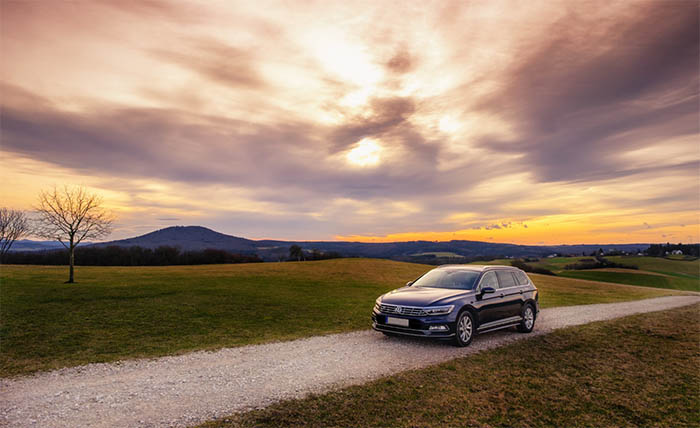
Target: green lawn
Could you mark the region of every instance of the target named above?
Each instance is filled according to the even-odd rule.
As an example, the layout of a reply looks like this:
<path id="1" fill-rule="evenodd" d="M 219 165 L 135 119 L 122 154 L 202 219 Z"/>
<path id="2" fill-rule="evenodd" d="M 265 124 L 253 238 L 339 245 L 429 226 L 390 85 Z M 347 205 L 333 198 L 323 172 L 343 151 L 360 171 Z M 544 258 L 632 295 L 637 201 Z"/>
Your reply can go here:
<path id="1" fill-rule="evenodd" d="M 687 278 L 638 273 L 634 269 L 627 272 L 613 272 L 597 270 L 573 270 L 557 272 L 557 275 L 574 278 L 585 279 L 595 281 L 646 286 L 650 287 L 696 291 L 700 291 L 700 279 Z"/>
<path id="2" fill-rule="evenodd" d="M 637 266 L 639 270 L 629 269 L 625 271 L 615 272 L 600 270 L 564 270 L 565 265 L 576 263 L 583 259 L 590 259 L 593 257 L 566 257 L 544 258 L 536 262 L 528 262 L 533 266 L 548 269 L 560 276 L 603 282 L 692 291 L 700 291 L 700 259 L 692 260 L 672 260 L 655 257 L 631 256 L 612 256 L 606 258 L 610 261 L 627 265 Z M 495 264 L 510 265 L 511 259 L 500 259 L 487 262 L 475 262 L 472 264 Z M 653 275 L 649 272 L 659 273 L 666 276 Z"/>
<path id="3" fill-rule="evenodd" d="M 611 303 L 632 300 L 636 300 L 679 293 L 673 290 L 660 290 L 642 287 L 632 287 L 585 280 L 574 280 L 563 277 L 533 274 L 528 274 L 537 287 L 540 293 L 540 304 L 542 308 L 561 306 L 566 306 L 601 303 Z"/>
<path id="4" fill-rule="evenodd" d="M 205 427 L 345 427 L 370 426 L 415 427 L 473 426 L 490 427 L 619 427 L 623 426 L 670 427 L 700 427 L 700 334 L 700 305 L 639 315 L 566 329 L 428 368 L 406 372 L 362 385 L 304 399 L 285 401 L 264 409 L 236 415 L 203 425 Z"/>
<path id="5" fill-rule="evenodd" d="M 615 272 L 596 270 L 578 270 L 574 271 L 556 270 L 557 275 L 598 281 L 682 290 L 700 291 L 700 260 L 670 260 L 665 258 L 633 256 L 614 256 L 606 258 L 613 262 L 636 266 L 640 269 Z M 574 258 L 552 259 L 563 268 L 566 264 L 573 263 Z M 653 272 L 663 274 L 663 276 L 648 273 Z M 565 263 L 559 260 L 568 260 L 571 262 Z"/>
<path id="6" fill-rule="evenodd" d="M 670 260 L 665 258 L 653 257 L 625 257 L 615 256 L 608 258 L 612 261 L 620 263 L 635 265 L 642 270 L 656 272 L 674 276 L 694 278 L 700 278 L 700 259 L 692 260 Z"/>
<path id="7" fill-rule="evenodd" d="M 219 348 L 369 328 L 370 311 L 377 296 L 417 277 L 433 266 L 369 259 L 339 259 L 316 262 L 154 267 L 78 267 L 76 273 L 77 285 L 64 284 L 67 267 L 0 266 L 0 376 L 9 376 L 94 362 L 106 362 L 126 358 L 159 356 L 197 350 Z M 674 291 L 638 288 L 536 275 L 530 275 L 540 290 L 541 307 L 633 300 L 670 294 Z"/>

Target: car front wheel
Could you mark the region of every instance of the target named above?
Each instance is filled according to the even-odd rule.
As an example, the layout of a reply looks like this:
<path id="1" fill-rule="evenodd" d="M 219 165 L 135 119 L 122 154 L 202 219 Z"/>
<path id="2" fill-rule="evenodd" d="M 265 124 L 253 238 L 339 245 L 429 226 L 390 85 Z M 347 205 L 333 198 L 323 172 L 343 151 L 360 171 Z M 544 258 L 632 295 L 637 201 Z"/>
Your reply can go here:
<path id="1" fill-rule="evenodd" d="M 469 311 L 463 311 L 459 316 L 457 320 L 456 327 L 455 335 L 454 344 L 459 347 L 463 347 L 468 346 L 471 342 L 473 338 L 475 330 L 475 324 L 474 319 L 472 315 Z"/>
<path id="2" fill-rule="evenodd" d="M 522 320 L 518 327 L 518 331 L 525 333 L 530 333 L 534 329 L 535 321 L 535 314 L 533 306 L 530 304 L 526 304 L 523 309 L 522 314 Z"/>

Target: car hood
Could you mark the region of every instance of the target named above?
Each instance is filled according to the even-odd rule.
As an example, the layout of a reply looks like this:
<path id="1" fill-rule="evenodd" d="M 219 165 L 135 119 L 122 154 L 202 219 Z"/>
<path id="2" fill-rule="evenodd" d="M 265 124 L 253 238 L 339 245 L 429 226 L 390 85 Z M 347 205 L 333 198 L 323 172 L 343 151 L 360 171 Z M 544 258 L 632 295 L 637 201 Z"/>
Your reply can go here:
<path id="1" fill-rule="evenodd" d="M 471 290 L 422 287 L 403 287 L 384 294 L 381 298 L 381 303 L 411 306 L 426 306 L 438 304 L 448 304 L 457 298 L 465 296 L 474 292 Z"/>

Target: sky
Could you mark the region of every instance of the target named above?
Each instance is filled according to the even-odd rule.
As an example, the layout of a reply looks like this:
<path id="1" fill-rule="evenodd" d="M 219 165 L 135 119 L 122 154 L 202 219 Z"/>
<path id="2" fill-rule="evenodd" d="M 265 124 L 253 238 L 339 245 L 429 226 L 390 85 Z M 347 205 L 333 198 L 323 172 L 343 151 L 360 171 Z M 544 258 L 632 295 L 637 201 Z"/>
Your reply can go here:
<path id="1" fill-rule="evenodd" d="M 698 1 L 498 1 L 161 1 L 157 0 L 29 1 L 0 0 L 0 163 L 0 205 L 31 211 L 41 190 L 64 185 L 83 186 L 101 195 L 116 218 L 111 239 L 120 239 L 175 225 L 202 225 L 224 233 L 256 239 L 389 241 L 461 239 L 529 244 L 700 242 L 699 7 Z"/>

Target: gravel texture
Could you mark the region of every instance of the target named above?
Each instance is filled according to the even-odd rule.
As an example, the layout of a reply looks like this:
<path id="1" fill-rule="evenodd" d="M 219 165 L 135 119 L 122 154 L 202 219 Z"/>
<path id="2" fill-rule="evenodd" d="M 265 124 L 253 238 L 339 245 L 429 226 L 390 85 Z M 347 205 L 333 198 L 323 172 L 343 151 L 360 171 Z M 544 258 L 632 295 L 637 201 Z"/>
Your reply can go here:
<path id="1" fill-rule="evenodd" d="M 188 426 L 254 408 L 261 408 L 278 401 L 367 381 L 409 369 L 419 368 L 567 327 L 639 313 L 664 310 L 700 302 L 700 296 L 672 296 L 631 302 L 553 308 L 540 311 L 533 334 L 519 334 L 512 329 L 478 336 L 468 348 L 457 348 L 444 343 L 405 338 L 389 338 L 371 330 L 301 339 L 294 341 L 225 349 L 213 352 L 196 352 L 185 355 L 73 367 L 16 379 L 0 379 L 0 425 L 40 427 L 147 427 Z"/>

